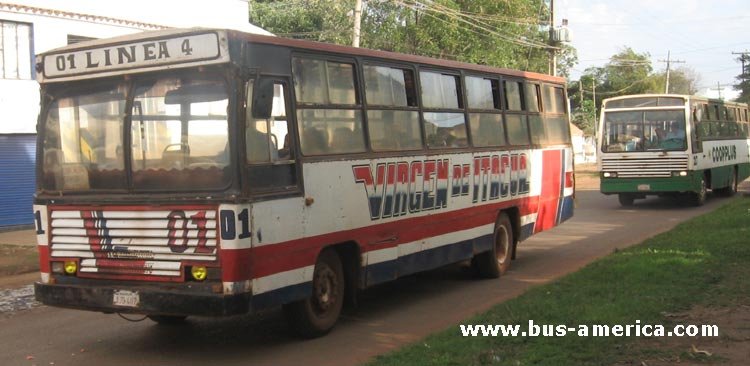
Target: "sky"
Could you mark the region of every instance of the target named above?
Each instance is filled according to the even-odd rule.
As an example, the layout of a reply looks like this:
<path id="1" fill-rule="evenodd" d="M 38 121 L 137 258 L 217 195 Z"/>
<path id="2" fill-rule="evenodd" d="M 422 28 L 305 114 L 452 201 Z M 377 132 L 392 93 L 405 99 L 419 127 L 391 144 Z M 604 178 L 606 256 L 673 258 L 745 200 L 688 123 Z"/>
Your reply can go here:
<path id="1" fill-rule="evenodd" d="M 626 47 L 631 47 L 636 53 L 649 53 L 654 71 L 664 71 L 667 64 L 658 60 L 666 60 L 668 51 L 671 59 L 686 63 L 672 63 L 671 68 L 689 67 L 699 75 L 699 94 L 714 97 L 718 96 L 717 83 L 725 86 L 721 97 L 731 97 L 737 94 L 730 85 L 736 82 L 735 77 L 741 73 L 741 64 L 732 52 L 750 51 L 750 0 L 555 0 L 555 23 L 559 25 L 563 19 L 568 19 L 568 27 L 571 32 L 572 44 L 577 50 L 579 63 L 571 73 L 569 80 L 577 80 L 585 69 L 592 66 L 600 67 L 607 63 L 610 57 Z"/>

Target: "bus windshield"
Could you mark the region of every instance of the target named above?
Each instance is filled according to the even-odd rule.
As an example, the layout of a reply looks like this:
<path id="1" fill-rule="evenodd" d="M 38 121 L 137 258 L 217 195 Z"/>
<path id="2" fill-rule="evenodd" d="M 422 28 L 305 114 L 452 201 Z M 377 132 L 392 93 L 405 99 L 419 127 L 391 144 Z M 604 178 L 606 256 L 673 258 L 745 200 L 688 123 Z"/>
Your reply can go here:
<path id="1" fill-rule="evenodd" d="M 176 76 L 136 80 L 132 84 L 124 82 L 106 83 L 84 89 L 65 89 L 58 95 L 53 95 L 44 120 L 42 189 L 50 191 L 122 190 L 131 191 L 170 191 L 215 190 L 227 187 L 230 179 L 229 164 L 227 105 L 228 99 L 225 82 L 221 78 Z M 126 106 L 130 104 L 133 109 L 127 113 Z"/>
<path id="2" fill-rule="evenodd" d="M 669 110 L 667 111 L 628 111 L 606 112 L 604 117 L 602 151 L 607 152 L 640 151 L 686 151 L 685 116 L 684 110 Z"/>

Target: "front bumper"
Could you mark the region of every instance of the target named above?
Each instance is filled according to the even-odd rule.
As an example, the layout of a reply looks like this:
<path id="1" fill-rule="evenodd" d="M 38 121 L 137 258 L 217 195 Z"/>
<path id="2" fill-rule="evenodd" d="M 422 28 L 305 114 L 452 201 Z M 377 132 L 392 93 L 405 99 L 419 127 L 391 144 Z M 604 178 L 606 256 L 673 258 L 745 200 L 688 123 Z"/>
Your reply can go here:
<path id="1" fill-rule="evenodd" d="M 142 286 L 99 286 L 68 284 L 45 284 L 37 282 L 34 286 L 36 300 L 47 305 L 74 309 L 109 312 L 147 314 L 152 315 L 186 315 L 209 316 L 226 316 L 250 313 L 251 309 L 251 297 L 250 293 L 234 295 L 229 295 L 206 293 L 186 293 L 182 291 L 167 289 L 159 289 Z M 126 290 L 138 293 L 139 299 L 137 306 L 120 306 L 113 304 L 115 290 Z"/>
<path id="2" fill-rule="evenodd" d="M 600 178 L 600 191 L 605 194 L 632 193 L 647 195 L 652 194 L 694 192 L 700 190 L 700 178 L 702 173 L 698 172 L 689 171 L 687 176 L 683 177 L 653 178 Z"/>

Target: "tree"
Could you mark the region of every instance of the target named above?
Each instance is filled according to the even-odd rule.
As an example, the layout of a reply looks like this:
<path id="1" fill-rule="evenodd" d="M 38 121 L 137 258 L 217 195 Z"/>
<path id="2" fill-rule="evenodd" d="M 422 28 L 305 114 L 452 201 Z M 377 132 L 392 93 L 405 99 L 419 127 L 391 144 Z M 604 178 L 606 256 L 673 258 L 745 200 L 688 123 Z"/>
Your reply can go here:
<path id="1" fill-rule="evenodd" d="M 670 71 L 669 93 L 676 94 L 681 94 L 692 95 L 698 92 L 698 86 L 701 80 L 700 75 L 691 68 L 687 67 L 681 67 Z M 655 85 L 662 88 L 653 92 L 657 93 L 662 93 L 665 91 L 664 86 L 666 83 L 666 71 L 664 71 L 653 75 Z"/>
<path id="2" fill-rule="evenodd" d="M 362 47 L 450 59 L 479 64 L 547 73 L 549 54 L 546 44 L 548 32 L 544 27 L 550 14 L 545 0 L 438 0 L 423 2 L 413 0 L 391 1 L 371 1 L 366 2 L 363 10 L 361 42 Z M 341 44 L 351 44 L 352 26 L 351 12 L 354 6 L 354 0 L 251 0 L 250 21 L 278 35 Z M 571 46 L 562 50 L 561 67 L 565 73 L 576 60 L 575 51 Z"/>
<path id="3" fill-rule="evenodd" d="M 736 100 L 736 101 L 746 103 L 750 103 L 750 56 L 746 53 L 741 55 L 737 60 L 742 63 L 743 67 L 742 73 L 736 77 L 738 83 L 734 86 L 735 90 L 739 90 L 740 94 Z"/>

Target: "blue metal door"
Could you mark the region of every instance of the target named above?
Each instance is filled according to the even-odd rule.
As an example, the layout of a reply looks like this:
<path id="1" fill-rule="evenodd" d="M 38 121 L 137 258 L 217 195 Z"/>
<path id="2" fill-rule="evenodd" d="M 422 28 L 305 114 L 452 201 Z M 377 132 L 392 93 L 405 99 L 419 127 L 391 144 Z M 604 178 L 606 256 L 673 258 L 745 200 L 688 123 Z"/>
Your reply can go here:
<path id="1" fill-rule="evenodd" d="M 32 209 L 32 202 L 35 189 L 35 158 L 36 134 L 6 134 L 0 136 L 0 228 L 19 225 L 34 224 L 34 219 Z"/>

